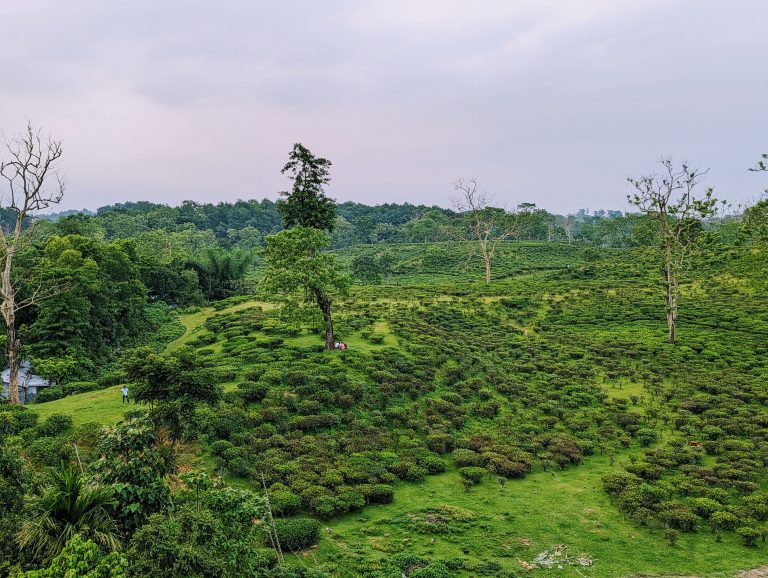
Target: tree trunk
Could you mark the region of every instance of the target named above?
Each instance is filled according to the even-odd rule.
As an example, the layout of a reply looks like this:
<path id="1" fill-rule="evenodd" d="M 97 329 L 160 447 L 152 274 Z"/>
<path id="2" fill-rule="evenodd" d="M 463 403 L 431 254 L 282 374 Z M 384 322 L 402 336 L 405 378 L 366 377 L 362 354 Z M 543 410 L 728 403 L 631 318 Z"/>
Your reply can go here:
<path id="1" fill-rule="evenodd" d="M 668 342 L 674 344 L 676 340 L 677 297 L 674 276 L 672 270 L 671 256 L 668 250 L 666 257 L 665 270 L 666 268 L 666 296 L 667 312 L 668 334 Z"/>
<path id="2" fill-rule="evenodd" d="M 485 266 L 485 281 L 488 286 L 491 281 L 491 257 L 488 251 L 487 246 L 487 242 L 481 240 L 481 245 Z"/>
<path id="3" fill-rule="evenodd" d="M 318 305 L 322 312 L 326 326 L 326 339 L 325 348 L 330 350 L 335 349 L 335 343 L 332 318 L 331 304 L 331 300 L 325 296 L 321 288 L 315 288 L 314 291 Z"/>
<path id="4" fill-rule="evenodd" d="M 16 336 L 15 327 L 7 331 L 8 342 L 7 349 L 7 358 L 9 370 L 9 386 L 8 399 L 11 404 L 20 404 L 19 393 L 19 375 L 21 363 L 21 356 L 20 351 L 21 345 L 20 341 Z"/>
<path id="5" fill-rule="evenodd" d="M 6 327 L 7 345 L 7 359 L 9 370 L 9 382 L 8 401 L 13 404 L 20 404 L 18 392 L 19 374 L 21 362 L 20 348 L 21 344 L 16 334 L 15 321 L 16 304 L 14 291 L 11 281 L 11 264 L 14 252 L 8 248 L 6 253 L 5 260 L 5 266 L 2 273 L 1 287 L 3 300 L 0 308 Z"/>

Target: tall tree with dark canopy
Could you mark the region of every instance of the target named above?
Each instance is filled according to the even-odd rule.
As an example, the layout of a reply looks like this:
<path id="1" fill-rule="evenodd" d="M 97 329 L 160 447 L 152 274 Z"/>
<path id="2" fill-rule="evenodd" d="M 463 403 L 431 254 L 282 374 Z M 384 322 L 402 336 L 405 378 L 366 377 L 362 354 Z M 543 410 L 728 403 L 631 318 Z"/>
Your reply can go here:
<path id="1" fill-rule="evenodd" d="M 265 276 L 264 285 L 267 289 L 288 295 L 300 290 L 304 291 L 303 302 L 316 302 L 323 315 L 326 333 L 326 349 L 333 349 L 335 344 L 332 315 L 332 293 L 342 293 L 349 281 L 337 271 L 333 257 L 320 252 L 331 243 L 328 233 L 333 231 L 336 219 L 336 205 L 334 200 L 326 197 L 322 187 L 330 181 L 329 169 L 331 162 L 327 159 L 316 157 L 300 143 L 296 143 L 281 173 L 288 174 L 293 183 L 292 192 L 281 192 L 287 199 L 278 201 L 277 209 L 283 217 L 286 230 L 268 237 L 265 253 L 269 269 Z"/>
<path id="2" fill-rule="evenodd" d="M 51 292 L 35 274 L 18 275 L 13 265 L 15 257 L 29 246 L 33 238 L 35 213 L 61 202 L 66 184 L 57 171 L 58 162 L 63 153 L 62 142 L 43 136 L 40 129 L 34 129 L 29 122 L 26 131 L 17 137 L 2 140 L 8 158 L 0 158 L 0 204 L 15 213 L 15 218 L 11 227 L 0 230 L 0 297 L 2 301 L 0 308 L 6 328 L 6 353 L 9 370 L 9 402 L 19 403 L 18 388 L 21 363 L 21 342 L 19 338 L 16 316 L 20 310 L 37 304 L 43 299 L 57 293 L 55 289 Z M 25 297 L 17 299 L 23 289 Z M 54 180 L 53 186 L 47 186 Z"/>
<path id="3" fill-rule="evenodd" d="M 300 143 L 295 143 L 286 163 L 281 172 L 288 175 L 293 182 L 293 186 L 290 192 L 286 191 L 279 193 L 287 198 L 277 201 L 277 209 L 283 218 L 286 229 L 297 226 L 319 229 L 329 233 L 333 231 L 336 218 L 336 202 L 325 195 L 323 187 L 330 182 L 330 174 L 329 169 L 332 163 L 327 159 L 314 156 L 311 151 Z"/>
<path id="4" fill-rule="evenodd" d="M 714 215 L 716 202 L 712 189 L 707 189 L 702 198 L 695 197 L 695 190 L 707 172 L 691 167 L 684 161 L 678 169 L 669 158 L 663 158 L 659 161 L 663 168 L 660 174 L 644 175 L 636 179 L 628 177 L 628 182 L 635 188 L 634 194 L 628 195 L 628 201 L 657 223 L 664 263 L 666 296 L 666 311 L 669 343 L 675 343 L 681 280 L 700 246 L 703 219 Z"/>

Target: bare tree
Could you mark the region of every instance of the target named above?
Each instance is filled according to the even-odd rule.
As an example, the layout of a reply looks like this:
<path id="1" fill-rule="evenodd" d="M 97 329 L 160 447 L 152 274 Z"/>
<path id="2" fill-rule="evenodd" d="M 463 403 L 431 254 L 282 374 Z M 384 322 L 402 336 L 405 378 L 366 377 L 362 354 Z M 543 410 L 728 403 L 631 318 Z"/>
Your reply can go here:
<path id="1" fill-rule="evenodd" d="M 33 306 L 53 294 L 44 288 L 42 281 L 34 282 L 34 275 L 17 275 L 13 266 L 14 258 L 29 245 L 33 237 L 35 226 L 34 214 L 61 201 L 65 188 L 64 179 L 58 174 L 57 165 L 63 151 L 61 143 L 43 135 L 28 122 L 24 133 L 9 139 L 1 136 L 7 159 L 0 159 L 0 206 L 11 211 L 15 217 L 10 225 L 0 224 L 0 300 L 0 310 L 6 326 L 6 356 L 10 372 L 9 385 L 9 402 L 19 403 L 18 388 L 21 363 L 21 342 L 17 334 L 16 315 L 22 309 Z M 25 290 L 23 299 L 18 298 L 22 286 Z M 50 180 L 54 184 L 49 187 Z"/>
<path id="2" fill-rule="evenodd" d="M 573 235 L 574 229 L 576 222 L 576 217 L 571 214 L 563 218 L 560 222 L 560 226 L 563 230 L 570 246 L 573 240 Z"/>
<path id="3" fill-rule="evenodd" d="M 467 226 L 471 239 L 478 241 L 480 251 L 485 267 L 485 284 L 491 284 L 491 263 L 500 242 L 506 239 L 515 237 L 517 230 L 515 222 L 503 208 L 492 207 L 493 197 L 486 190 L 479 188 L 476 178 L 461 178 L 454 181 L 453 188 L 460 196 L 453 201 L 454 206 L 458 212 L 466 214 Z M 477 253 L 473 247 L 470 259 Z"/>
<path id="4" fill-rule="evenodd" d="M 673 344 L 676 339 L 676 326 L 681 280 L 691 263 L 691 259 L 699 247 L 702 228 L 702 220 L 714 214 L 717 200 L 713 196 L 713 189 L 707 189 L 701 199 L 695 196 L 695 190 L 708 171 L 692 168 L 685 162 L 677 169 L 670 158 L 663 158 L 659 161 L 663 168 L 661 174 L 644 175 L 636 179 L 628 178 L 628 182 L 634 187 L 635 192 L 628 196 L 629 203 L 639 208 L 643 213 L 657 222 L 661 239 L 664 264 L 666 293 L 666 314 L 668 326 L 668 341 Z"/>

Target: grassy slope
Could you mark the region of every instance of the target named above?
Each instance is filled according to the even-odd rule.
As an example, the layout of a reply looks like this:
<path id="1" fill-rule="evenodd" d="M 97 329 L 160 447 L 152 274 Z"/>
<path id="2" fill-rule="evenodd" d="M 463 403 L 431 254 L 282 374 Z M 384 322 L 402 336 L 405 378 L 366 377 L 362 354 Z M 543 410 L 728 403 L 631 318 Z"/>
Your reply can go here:
<path id="1" fill-rule="evenodd" d="M 64 413 L 72 416 L 76 426 L 84 423 L 93 422 L 105 425 L 111 425 L 121 420 L 124 412 L 135 407 L 133 404 L 122 404 L 121 385 L 97 391 L 74 395 L 61 399 L 37 405 L 28 406 L 37 413 L 42 420 L 53 413 Z"/>
<path id="2" fill-rule="evenodd" d="M 540 471 L 520 480 L 509 480 L 502 491 L 492 478 L 465 494 L 456 471 L 428 478 L 421 484 L 407 484 L 400 487 L 392 505 L 370 507 L 358 514 L 351 514 L 327 524 L 320 544 L 310 561 L 329 562 L 336 566 L 334 576 L 344 577 L 357 575 L 353 560 L 358 556 L 383 558 L 394 553 L 405 552 L 437 558 L 462 558 L 471 567 L 491 558 L 502 561 L 505 570 L 523 572 L 516 558 L 529 562 L 542 551 L 564 543 L 571 555 L 586 554 L 595 561 L 592 567 L 566 567 L 561 570 L 538 570 L 531 575 L 575 577 L 582 576 L 611 578 L 638 575 L 689 574 L 712 576 L 733 576 L 738 570 L 765 564 L 765 548 L 746 549 L 729 536 L 719 545 L 708 532 L 681 535 L 677 546 L 670 547 L 659 532 L 651 533 L 634 525 L 613 507 L 600 487 L 600 476 L 619 467 L 610 465 L 607 457 L 592 457 L 580 466 L 553 473 Z M 459 507 L 475 516 L 468 529 L 454 534 L 424 534 L 411 531 L 407 522 L 409 514 L 417 517 L 426 508 L 438 508 L 443 506 Z M 476 576 L 475 572 L 465 572 L 462 576 Z M 461 551 L 469 544 L 468 553 Z"/>

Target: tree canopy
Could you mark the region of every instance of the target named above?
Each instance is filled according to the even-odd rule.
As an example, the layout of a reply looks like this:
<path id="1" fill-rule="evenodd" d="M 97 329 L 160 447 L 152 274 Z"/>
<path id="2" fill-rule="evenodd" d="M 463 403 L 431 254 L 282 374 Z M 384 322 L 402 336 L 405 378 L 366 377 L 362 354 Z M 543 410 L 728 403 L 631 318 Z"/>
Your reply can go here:
<path id="1" fill-rule="evenodd" d="M 286 228 L 297 227 L 305 227 L 314 228 L 331 233 L 335 227 L 336 209 L 336 202 L 325 195 L 324 186 L 330 182 L 330 173 L 329 169 L 332 163 L 327 159 L 314 156 L 310 150 L 300 143 L 296 143 L 293 148 L 286 163 L 281 172 L 288 175 L 293 184 L 291 191 L 286 191 L 279 193 L 286 198 L 277 202 L 277 209 L 282 216 Z"/>

